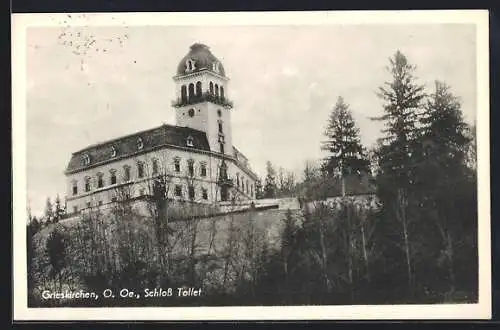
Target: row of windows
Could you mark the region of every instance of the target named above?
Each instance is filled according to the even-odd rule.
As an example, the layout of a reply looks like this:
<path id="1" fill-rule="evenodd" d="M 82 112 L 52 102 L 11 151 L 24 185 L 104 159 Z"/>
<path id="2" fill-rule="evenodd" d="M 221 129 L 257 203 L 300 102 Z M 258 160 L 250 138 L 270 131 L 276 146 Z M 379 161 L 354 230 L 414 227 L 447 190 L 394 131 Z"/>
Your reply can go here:
<path id="1" fill-rule="evenodd" d="M 253 184 L 250 184 L 249 180 L 244 181 L 243 176 L 240 181 L 240 174 L 238 173 L 236 174 L 237 188 L 248 195 L 253 196 Z"/>
<path id="2" fill-rule="evenodd" d="M 188 186 L 187 189 L 187 194 L 189 198 L 193 200 L 197 198 L 195 186 Z M 183 197 L 184 193 L 182 185 L 175 185 L 174 193 L 176 197 Z M 201 198 L 204 200 L 208 200 L 208 190 L 205 188 L 201 188 Z M 139 192 L 139 196 L 142 196 L 146 194 L 145 190 L 140 188 Z M 76 206 L 73 206 L 73 212 L 76 213 L 78 212 L 78 206 L 74 205 Z M 85 207 L 89 208 L 92 206 L 91 202 L 87 202 Z M 98 206 L 102 206 L 104 201 L 100 200 L 97 204 Z M 116 201 L 116 197 L 112 197 L 110 201 L 114 202 Z"/>
<path id="3" fill-rule="evenodd" d="M 203 93 L 202 90 L 202 83 L 203 82 L 199 81 L 195 83 L 197 84 L 191 83 L 188 86 L 184 85 L 181 86 L 181 100 L 185 102 L 194 97 L 201 97 Z M 211 82 L 209 84 L 209 93 L 214 96 L 218 97 L 220 96 L 223 100 L 225 97 L 224 90 L 223 86 L 218 85 Z"/>
<path id="4" fill-rule="evenodd" d="M 253 184 L 250 184 L 249 180 L 246 180 L 246 182 L 242 176 L 240 180 L 240 177 L 238 172 L 236 175 L 236 180 L 237 188 L 248 195 L 253 196 L 254 193 L 254 189 Z"/>
<path id="5" fill-rule="evenodd" d="M 187 59 L 186 62 L 186 67 L 185 72 L 191 72 L 195 70 L 196 70 L 196 61 L 192 59 Z M 219 62 L 213 62 L 212 65 L 212 70 L 218 73 L 221 73 L 220 70 Z"/>
<path id="6" fill-rule="evenodd" d="M 187 192 L 188 198 L 193 200 L 197 198 L 196 196 L 196 192 L 194 186 L 188 186 L 187 188 Z M 183 197 L 184 194 L 182 185 L 175 185 L 174 193 L 176 197 Z M 201 198 L 204 200 L 208 200 L 208 190 L 205 188 L 201 188 Z"/>
<path id="7" fill-rule="evenodd" d="M 152 176 L 160 175 L 160 165 L 158 159 L 153 159 L 151 163 L 151 172 Z M 137 162 L 137 178 L 144 178 L 146 174 L 145 163 L 143 162 Z M 131 166 L 125 165 L 123 168 L 123 182 L 127 182 L 131 180 Z M 190 159 L 187 162 L 187 174 L 191 177 L 195 176 L 194 160 Z M 97 173 L 97 189 L 105 187 L 104 173 Z M 117 183 L 117 171 L 111 168 L 109 180 L 110 185 L 113 185 Z M 207 176 L 207 165 L 202 161 L 199 168 L 199 174 L 202 178 Z M 87 192 L 91 191 L 91 177 L 85 177 L 84 182 L 84 191 Z M 181 172 L 181 165 L 180 158 L 174 158 L 174 172 L 179 173 Z M 74 179 L 72 187 L 72 195 L 78 195 L 78 182 Z"/>
<path id="8" fill-rule="evenodd" d="M 144 147 L 144 143 L 141 137 L 136 140 L 137 150 L 142 150 Z M 88 154 L 84 154 L 83 156 L 82 154 L 82 160 L 84 164 L 85 165 L 89 165 L 91 161 L 90 157 Z M 193 142 L 195 141 L 194 140 L 192 136 L 188 136 L 186 139 L 186 146 L 190 147 L 194 146 Z M 110 153 L 112 158 L 117 156 L 117 149 L 115 146 L 111 146 L 111 148 Z"/>

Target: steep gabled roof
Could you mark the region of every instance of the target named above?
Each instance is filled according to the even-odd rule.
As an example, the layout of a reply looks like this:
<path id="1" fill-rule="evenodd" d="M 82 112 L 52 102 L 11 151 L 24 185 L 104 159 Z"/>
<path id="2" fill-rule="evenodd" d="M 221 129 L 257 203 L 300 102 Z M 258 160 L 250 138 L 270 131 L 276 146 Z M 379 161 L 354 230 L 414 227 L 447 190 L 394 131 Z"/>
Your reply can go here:
<path id="1" fill-rule="evenodd" d="M 89 168 L 104 162 L 116 159 L 129 157 L 135 154 L 150 151 L 161 146 L 171 146 L 189 148 L 205 151 L 210 151 L 209 144 L 205 132 L 186 127 L 173 126 L 164 124 L 158 127 L 128 135 L 90 146 L 73 153 L 66 170 L 69 173 Z M 192 146 L 187 146 L 188 137 L 192 137 Z M 86 164 L 84 159 L 87 155 L 90 163 Z M 139 141 L 142 141 L 143 148 L 138 148 Z M 113 157 L 113 149 L 117 151 Z"/>

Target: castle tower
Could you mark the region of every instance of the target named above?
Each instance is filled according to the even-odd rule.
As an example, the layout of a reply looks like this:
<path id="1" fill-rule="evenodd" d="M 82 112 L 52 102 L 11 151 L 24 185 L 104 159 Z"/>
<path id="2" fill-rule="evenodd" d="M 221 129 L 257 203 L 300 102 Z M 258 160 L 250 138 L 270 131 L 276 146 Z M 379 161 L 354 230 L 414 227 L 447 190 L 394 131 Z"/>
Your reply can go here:
<path id="1" fill-rule="evenodd" d="M 195 43 L 190 47 L 190 51 L 180 62 L 177 69 L 177 74 L 173 78 L 176 84 L 176 93 L 177 99 L 172 103 L 176 110 L 176 125 L 196 129 L 206 133 L 211 151 L 227 154 L 232 154 L 231 116 L 232 103 L 228 100 L 228 79 L 225 74 L 224 68 L 218 59 L 214 56 L 206 45 Z"/>

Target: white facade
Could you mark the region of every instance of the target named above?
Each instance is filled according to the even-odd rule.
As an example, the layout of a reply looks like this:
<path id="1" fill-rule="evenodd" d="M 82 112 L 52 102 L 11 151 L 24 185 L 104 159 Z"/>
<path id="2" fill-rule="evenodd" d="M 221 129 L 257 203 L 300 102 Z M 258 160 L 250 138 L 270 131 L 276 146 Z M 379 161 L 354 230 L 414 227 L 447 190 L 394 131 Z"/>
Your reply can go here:
<path id="1" fill-rule="evenodd" d="M 171 149 L 164 148 L 160 150 L 122 159 L 96 166 L 92 168 L 67 175 L 67 207 L 70 212 L 78 211 L 88 207 L 112 202 L 121 188 L 126 186 L 131 198 L 152 193 L 153 159 L 158 162 L 160 174 L 168 174 L 169 180 L 167 196 L 173 199 L 190 199 L 188 193 L 189 186 L 193 187 L 195 192 L 193 201 L 203 203 L 213 203 L 221 200 L 220 188 L 217 184 L 222 157 L 215 153 L 200 153 L 189 150 Z M 230 160 L 226 160 L 228 176 L 233 182 L 232 194 L 243 200 L 255 199 L 255 180 L 252 173 Z M 130 180 L 125 179 L 125 170 L 127 166 L 130 170 Z M 139 163 L 143 163 L 143 177 L 139 177 Z M 181 185 L 181 196 L 176 195 L 176 185 Z M 193 176 L 189 172 L 189 161 L 193 161 Z M 111 180 L 114 171 L 117 183 L 112 184 Z M 99 175 L 102 175 L 102 187 L 98 186 Z M 202 166 L 206 165 L 206 176 L 202 175 Z M 176 160 L 179 160 L 179 172 L 176 171 Z M 203 189 L 206 189 L 207 199 L 203 198 Z M 86 179 L 89 183 L 89 191 L 86 191 Z M 76 195 L 72 192 L 76 184 Z"/>
<path id="2" fill-rule="evenodd" d="M 176 127 L 187 127 L 205 133 L 208 142 L 209 150 L 202 150 L 190 144 L 167 144 L 151 146 L 146 148 L 139 147 L 120 156 L 112 146 L 113 157 L 104 159 L 100 145 L 92 147 L 101 153 L 95 162 L 83 151 L 73 154 L 72 158 L 83 157 L 86 166 L 79 168 L 70 168 L 66 171 L 67 181 L 67 201 L 68 213 L 76 213 L 86 208 L 109 204 L 115 201 L 117 195 L 126 191 L 130 198 L 152 194 L 152 179 L 160 175 L 167 178 L 167 198 L 189 200 L 201 203 L 215 203 L 227 199 L 227 193 L 241 200 L 255 200 L 255 184 L 257 177 L 250 169 L 246 157 L 233 147 L 231 128 L 231 113 L 232 105 L 227 99 L 227 79 L 218 68 L 219 62 L 210 54 L 210 67 L 196 72 L 189 72 L 175 76 L 177 99 L 174 103 L 176 114 Z M 232 185 L 220 185 L 220 171 L 223 159 L 227 167 L 227 177 L 232 181 Z M 188 59 L 185 67 L 197 67 L 196 59 Z M 115 142 L 102 143 L 102 149 L 107 148 Z M 115 139 L 116 143 L 120 143 L 120 139 Z M 189 98 L 196 95 L 197 99 Z"/>

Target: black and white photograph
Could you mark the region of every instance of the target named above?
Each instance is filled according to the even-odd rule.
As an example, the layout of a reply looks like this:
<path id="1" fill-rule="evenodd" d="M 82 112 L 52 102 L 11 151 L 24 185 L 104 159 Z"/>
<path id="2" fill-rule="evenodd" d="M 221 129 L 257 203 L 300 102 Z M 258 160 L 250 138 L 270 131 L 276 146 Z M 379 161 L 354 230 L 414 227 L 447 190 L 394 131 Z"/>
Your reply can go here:
<path id="1" fill-rule="evenodd" d="M 13 14 L 13 84 L 14 286 L 15 314 L 21 319 L 349 319 L 491 318 L 490 255 L 488 35 L 488 13 L 484 11 L 201 13 Z"/>

